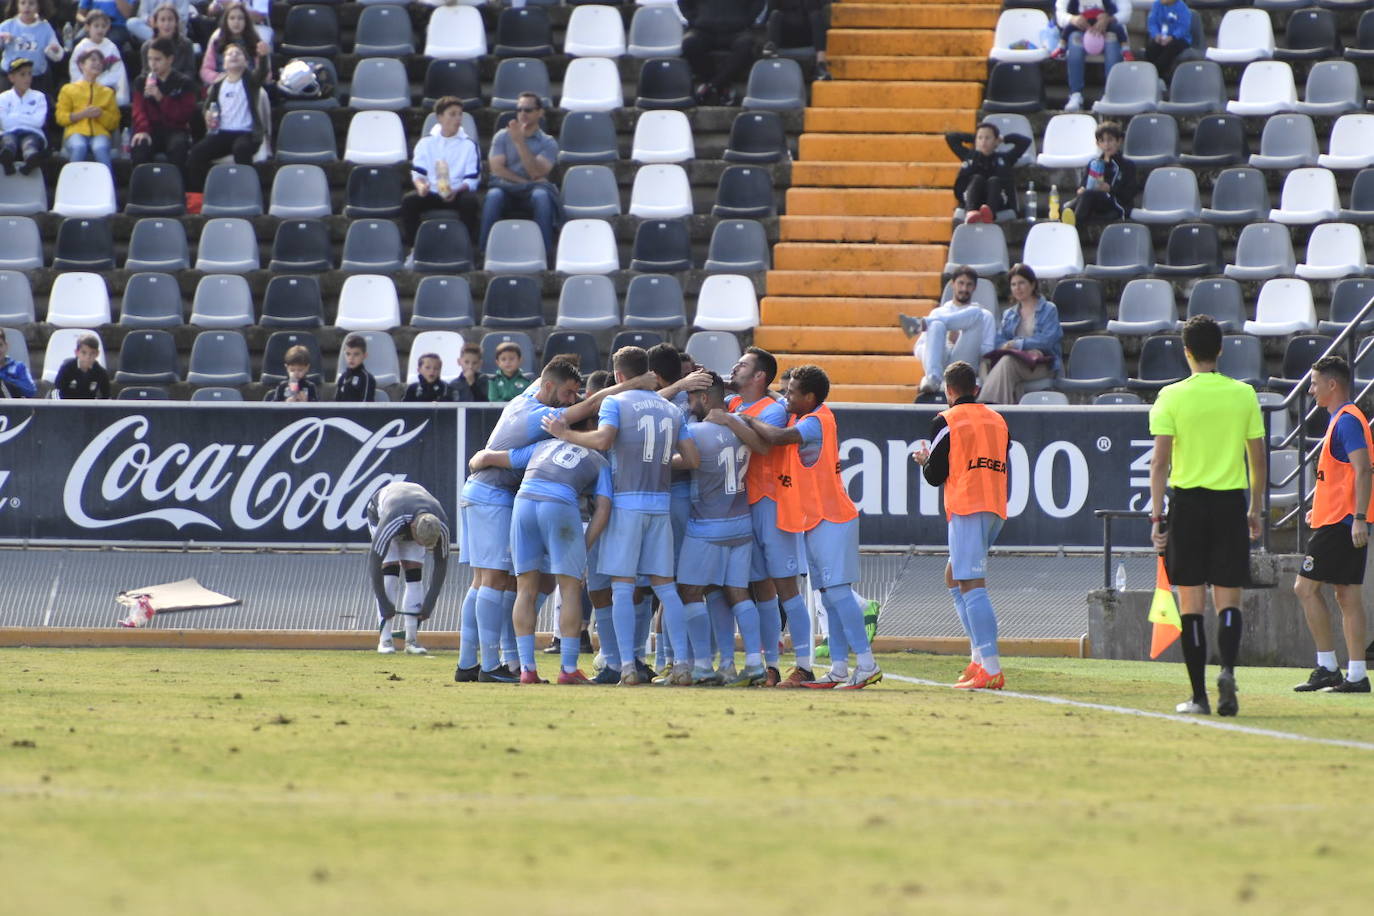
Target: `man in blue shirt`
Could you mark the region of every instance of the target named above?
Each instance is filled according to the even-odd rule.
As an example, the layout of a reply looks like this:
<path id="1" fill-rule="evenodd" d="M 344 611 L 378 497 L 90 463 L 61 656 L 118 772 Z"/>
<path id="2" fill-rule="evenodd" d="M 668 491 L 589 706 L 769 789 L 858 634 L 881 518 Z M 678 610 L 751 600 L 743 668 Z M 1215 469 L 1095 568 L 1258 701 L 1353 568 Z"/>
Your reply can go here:
<path id="1" fill-rule="evenodd" d="M 539 226 L 545 245 L 546 256 L 552 256 L 555 250 L 554 230 L 560 219 L 561 205 L 557 190 L 548 177 L 557 161 L 559 149 L 557 142 L 540 128 L 543 111 L 542 101 L 536 92 L 524 92 L 517 98 L 516 118 L 493 137 L 489 152 L 490 186 L 482 211 L 478 247 L 484 253 L 492 226 L 517 207 L 528 211 Z"/>

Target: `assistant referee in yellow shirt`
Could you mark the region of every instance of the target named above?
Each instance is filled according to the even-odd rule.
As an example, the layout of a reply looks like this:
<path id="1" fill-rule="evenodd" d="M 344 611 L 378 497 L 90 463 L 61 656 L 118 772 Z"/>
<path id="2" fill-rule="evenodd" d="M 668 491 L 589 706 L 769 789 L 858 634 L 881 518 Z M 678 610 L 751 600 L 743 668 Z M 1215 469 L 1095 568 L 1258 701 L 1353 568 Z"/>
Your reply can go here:
<path id="1" fill-rule="evenodd" d="M 1192 374 L 1188 379 L 1163 388 L 1150 412 L 1150 431 L 1155 440 L 1150 477 L 1153 546 L 1164 551 L 1168 576 L 1179 591 L 1182 621 L 1182 649 L 1192 688 L 1192 698 L 1176 707 L 1178 713 L 1211 714 L 1205 679 L 1207 649 L 1203 615 L 1208 585 L 1219 617 L 1217 638 L 1222 670 L 1217 681 L 1219 715 L 1234 716 L 1239 711 L 1234 670 L 1242 633 L 1241 600 L 1243 587 L 1249 583 L 1249 541 L 1260 536 L 1266 475 L 1263 423 L 1254 389 L 1215 371 L 1222 344 L 1222 330 L 1210 316 L 1198 315 L 1188 320 L 1182 333 L 1185 352 Z M 1166 482 L 1171 489 L 1166 526 L 1160 508 L 1164 504 Z M 1247 460 L 1250 501 L 1246 514 Z"/>

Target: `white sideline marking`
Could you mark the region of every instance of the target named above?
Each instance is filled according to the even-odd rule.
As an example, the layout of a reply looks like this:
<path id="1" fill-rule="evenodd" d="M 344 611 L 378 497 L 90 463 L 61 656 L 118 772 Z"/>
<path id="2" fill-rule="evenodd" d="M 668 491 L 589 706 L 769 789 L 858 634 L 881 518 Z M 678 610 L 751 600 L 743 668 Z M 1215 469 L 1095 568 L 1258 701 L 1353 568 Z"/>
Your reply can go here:
<path id="1" fill-rule="evenodd" d="M 1001 690 L 998 695 L 1058 705 L 1102 711 L 1138 717 L 1164 720 L 1190 725 L 1249 735 L 1362 750 L 1374 751 L 1374 743 L 1343 739 L 1325 738 L 1229 723 L 1205 717 L 1163 713 L 1118 706 L 1085 702 L 1058 697 Z M 905 676 L 884 672 L 884 678 L 918 685 L 954 689 L 948 684 L 926 679 Z"/>

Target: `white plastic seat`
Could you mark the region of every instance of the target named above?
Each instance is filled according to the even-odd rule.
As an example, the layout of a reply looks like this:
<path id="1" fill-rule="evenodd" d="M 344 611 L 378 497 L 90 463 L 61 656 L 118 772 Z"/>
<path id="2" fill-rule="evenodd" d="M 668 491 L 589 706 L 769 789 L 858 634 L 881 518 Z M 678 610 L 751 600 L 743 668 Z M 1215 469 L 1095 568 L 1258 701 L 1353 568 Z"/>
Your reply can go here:
<path id="1" fill-rule="evenodd" d="M 542 233 L 537 223 L 532 220 L 516 219 L 503 219 L 493 224 L 488 240 L 484 269 L 496 273 L 539 273 L 546 269 L 547 260 Z"/>
<path id="2" fill-rule="evenodd" d="M 692 326 L 702 330 L 731 331 L 748 331 L 758 326 L 760 318 L 757 297 L 753 283 L 748 277 L 732 274 L 712 274 L 705 279 L 697 296 L 697 310 Z"/>
<path id="3" fill-rule="evenodd" d="M 686 173 L 682 166 L 674 164 L 656 164 L 643 166 L 636 172 L 631 194 L 629 215 L 647 219 L 667 219 L 689 216 L 693 213 L 693 208 L 690 184 Z"/>
<path id="4" fill-rule="evenodd" d="M 676 10 L 660 6 L 637 9 L 631 23 L 627 49 L 629 56 L 639 59 L 680 57 L 683 33 L 683 25 Z"/>
<path id="5" fill-rule="evenodd" d="M 614 58 L 626 54 L 626 36 L 620 12 L 616 7 L 599 5 L 575 6 L 568 22 L 562 53 L 575 57 L 591 57 Z"/>
<path id="6" fill-rule="evenodd" d="M 620 269 L 618 247 L 613 228 L 608 221 L 599 219 L 573 219 L 564 224 L 558 238 L 555 270 L 562 273 L 575 274 L 606 274 Z"/>
<path id="7" fill-rule="evenodd" d="M 57 274 L 51 288 L 47 313 L 44 321 L 59 328 L 78 328 L 95 327 L 112 322 L 109 293 L 104 278 L 98 273 L 72 271 Z"/>
<path id="8" fill-rule="evenodd" d="M 452 378 L 458 374 L 461 354 L 464 344 L 464 338 L 457 332 L 442 330 L 421 331 L 414 337 L 408 357 L 405 379 L 405 383 L 409 384 L 418 378 L 418 359 L 423 355 L 432 353 L 438 355 L 442 361 L 441 376 Z"/>
<path id="9" fill-rule="evenodd" d="M 361 165 L 388 165 L 408 159 L 404 129 L 399 115 L 391 111 L 361 111 L 354 115 L 349 124 L 345 148 L 344 160 Z"/>
<path id="10" fill-rule="evenodd" d="M 85 335 L 95 335 L 99 341 L 99 335 L 93 330 L 83 327 L 79 328 L 63 328 L 55 331 L 48 340 L 45 350 L 41 380 L 50 384 L 54 383 L 63 362 L 74 355 L 78 340 Z M 109 366 L 102 340 L 98 349 L 97 360 L 104 366 Z"/>
<path id="11" fill-rule="evenodd" d="M 585 57 L 572 60 L 565 71 L 560 107 L 568 111 L 612 111 L 623 106 L 624 102 L 622 83 L 616 61 L 606 57 Z M 588 9 L 592 7 L 579 7 L 578 11 Z"/>
<path id="12" fill-rule="evenodd" d="M 98 162 L 70 162 L 63 166 L 58 178 L 52 212 L 68 217 L 102 217 L 114 214 L 117 210 L 114 183 L 110 169 Z"/>
<path id="13" fill-rule="evenodd" d="M 430 59 L 475 59 L 485 56 L 488 52 L 485 27 L 480 13 L 474 6 L 462 5 L 443 5 L 436 8 L 431 15 L 427 26 L 424 56 Z"/>
<path id="14" fill-rule="evenodd" d="M 1095 136 L 1097 121 L 1092 115 L 1077 113 L 1055 115 L 1046 127 L 1036 164 L 1046 168 L 1082 168 L 1099 154 Z"/>
<path id="15" fill-rule="evenodd" d="M 644 163 L 677 163 L 695 158 L 695 147 L 691 126 L 685 113 L 677 110 L 654 110 L 643 113 L 636 124 L 631 157 L 634 161 Z"/>
<path id="16" fill-rule="evenodd" d="M 1237 99 L 1227 102 L 1227 111 L 1233 114 L 1248 116 L 1268 115 L 1295 110 L 1297 105 L 1297 93 L 1291 66 L 1288 62 L 1264 60 L 1249 64 L 1242 75 Z"/>
<path id="17" fill-rule="evenodd" d="M 346 279 L 339 294 L 338 311 L 335 326 L 347 331 L 385 331 L 401 326 L 401 313 L 395 285 L 390 277 L 373 274 L 354 274 Z"/>
<path id="18" fill-rule="evenodd" d="M 1215 45 L 1206 49 L 1205 58 L 1222 63 L 1242 63 L 1271 58 L 1274 52 L 1275 42 L 1270 17 L 1267 11 L 1255 9 L 1233 9 L 1226 12 L 1219 26 Z"/>
<path id="19" fill-rule="evenodd" d="M 1366 268 L 1366 256 L 1361 233 L 1358 226 L 1348 223 L 1323 223 L 1314 228 L 1309 239 L 1306 261 L 1297 265 L 1295 271 L 1299 277 L 1307 279 L 1338 279 L 1343 277 L 1364 275 Z"/>
<path id="20" fill-rule="evenodd" d="M 1318 155 L 1318 166 L 1330 169 L 1359 169 L 1374 166 L 1374 114 L 1346 114 L 1338 118 L 1332 128 L 1329 139 L 1329 153 Z"/>
<path id="21" fill-rule="evenodd" d="M 1045 60 L 1052 49 L 1040 47 L 1041 34 L 1048 22 L 1047 14 L 1037 9 L 1004 9 L 999 16 L 995 30 L 993 46 L 988 56 L 993 60 L 1033 63 Z M 1012 49 L 1012 45 L 1023 41 L 1032 46 L 1024 49 Z"/>
<path id="22" fill-rule="evenodd" d="M 1058 222 L 1035 223 L 1028 232 L 1024 245 L 1022 261 L 1033 269 L 1037 277 L 1050 280 L 1083 273 L 1084 261 L 1077 228 Z"/>
<path id="23" fill-rule="evenodd" d="M 255 230 L 251 222 L 241 218 L 212 218 L 205 223 L 198 244 L 195 270 L 207 273 L 240 273 L 260 269 L 259 248 Z"/>
<path id="24" fill-rule="evenodd" d="M 1334 173 L 1324 168 L 1301 168 L 1290 172 L 1284 182 L 1279 208 L 1270 211 L 1269 220 L 1292 225 L 1309 224 L 1336 219 L 1341 208 Z"/>
<path id="25" fill-rule="evenodd" d="M 1243 328 L 1244 333 L 1256 336 L 1284 336 L 1315 331 L 1318 324 L 1310 285 L 1305 280 L 1288 278 L 1277 278 L 1266 281 L 1260 291 L 1256 305 L 1256 320 L 1246 320 Z"/>

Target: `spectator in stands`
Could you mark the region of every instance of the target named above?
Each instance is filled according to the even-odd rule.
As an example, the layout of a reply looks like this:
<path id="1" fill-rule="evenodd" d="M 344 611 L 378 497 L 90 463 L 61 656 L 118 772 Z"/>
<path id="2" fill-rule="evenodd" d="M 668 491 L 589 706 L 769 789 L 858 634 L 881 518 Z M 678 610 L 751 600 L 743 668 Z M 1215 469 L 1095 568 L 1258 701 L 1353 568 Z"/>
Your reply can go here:
<path id="1" fill-rule="evenodd" d="M 687 60 L 693 75 L 697 103 L 703 105 L 731 105 L 739 103 L 733 86 L 736 80 L 743 78 L 755 55 L 756 30 L 765 8 L 765 0 L 680 0 L 679 8 L 687 26 L 682 43 L 682 55 Z M 721 50 L 728 51 L 728 56 L 717 65 L 712 66 L 710 53 Z"/>
<path id="2" fill-rule="evenodd" d="M 170 8 L 176 14 L 178 32 L 184 36 L 185 23 L 196 13 L 189 0 L 138 0 L 136 15 L 127 20 L 127 27 L 133 42 L 143 44 L 160 35 L 156 20 L 157 12 L 164 7 Z"/>
<path id="3" fill-rule="evenodd" d="M 204 45 L 209 35 L 217 25 L 217 21 L 226 7 L 232 2 L 244 3 L 249 17 L 260 37 L 270 45 L 273 43 L 273 31 L 270 26 L 270 0 L 212 0 L 208 4 L 202 0 L 194 0 L 194 5 L 200 15 L 191 20 L 190 25 L 196 31 L 192 34 L 200 44 Z"/>
<path id="4" fill-rule="evenodd" d="M 7 175 L 13 175 L 19 162 L 18 171 L 26 175 L 38 167 L 50 154 L 44 131 L 48 112 L 48 99 L 44 93 L 32 87 L 33 67 L 31 60 L 20 57 L 10 62 L 7 68 L 11 87 L 0 95 L 0 169 Z"/>
<path id="5" fill-rule="evenodd" d="M 136 4 L 127 0 L 80 0 L 75 18 L 78 34 L 82 34 L 88 28 L 91 15 L 96 11 L 103 12 L 111 22 L 106 36 L 118 46 L 122 47 L 130 40 L 126 20 L 136 12 Z"/>
<path id="6" fill-rule="evenodd" d="M 1123 32 L 1128 25 L 1132 11 L 1131 0 L 1113 0 L 1116 12 L 1112 13 L 1105 10 L 1106 0 L 1056 0 L 1056 20 L 1062 34 L 1069 35 L 1067 47 L 1067 78 L 1070 95 L 1064 111 L 1080 111 L 1083 106 L 1083 91 L 1085 83 L 1085 58 L 1090 51 L 1085 47 L 1085 41 L 1090 41 L 1095 48 L 1098 41 L 1102 42 L 1101 52 L 1104 58 L 1104 74 L 1123 59 L 1124 45 L 1115 29 L 1119 28 Z M 1090 19 L 1083 15 L 1082 9 L 1102 8 L 1102 12 Z"/>
<path id="7" fill-rule="evenodd" d="M 227 53 L 231 47 L 237 45 L 246 56 L 248 65 L 258 86 L 270 81 L 271 71 L 270 48 L 260 36 L 248 13 L 248 9 L 243 3 L 231 3 L 224 8 L 219 25 L 205 44 L 205 53 L 201 64 L 200 81 L 208 87 L 227 70 Z"/>
<path id="8" fill-rule="evenodd" d="M 9 343 L 6 335 L 0 330 L 0 386 L 3 386 L 8 397 L 18 397 L 31 398 L 36 396 L 37 386 L 25 363 L 17 361 L 9 356 Z"/>
<path id="9" fill-rule="evenodd" d="M 474 345 L 465 345 L 460 356 L 461 373 L 449 384 L 452 400 L 464 402 L 484 402 L 488 401 L 487 390 L 488 378 L 481 373 L 482 355 L 481 347 Z"/>
<path id="10" fill-rule="evenodd" d="M 261 122 L 258 103 L 259 81 L 248 71 L 248 56 L 239 44 L 230 44 L 224 53 L 225 72 L 208 90 L 204 107 L 207 132 L 187 153 L 187 188 L 190 193 L 201 193 L 212 161 L 231 153 L 238 164 L 250 164 L 265 135 L 266 126 Z"/>
<path id="11" fill-rule="evenodd" d="M 555 229 L 560 220 L 561 204 L 558 193 L 549 176 L 557 160 L 559 150 L 557 142 L 539 127 L 543 111 L 542 101 L 535 92 L 523 92 L 518 98 L 515 118 L 493 137 L 489 151 L 490 187 L 483 205 L 478 247 L 484 253 L 492 226 L 511 211 L 530 212 L 541 230 L 549 258 L 555 254 Z"/>
<path id="12" fill-rule="evenodd" d="M 122 108 L 128 106 L 130 102 L 128 81 L 121 51 L 108 37 L 110 19 L 103 11 L 95 10 L 87 18 L 87 36 L 77 43 L 71 54 L 69 64 L 69 78 L 72 83 L 82 79 L 80 61 L 89 49 L 99 50 L 103 59 L 103 66 L 97 81 L 113 91 L 116 105 Z"/>
<path id="13" fill-rule="evenodd" d="M 982 403 L 1014 404 L 1019 402 L 1026 382 L 1058 377 L 1062 370 L 1062 330 L 1055 305 L 1038 292 L 1036 275 L 1028 265 L 1018 263 L 1009 270 L 1009 281 L 1012 303 L 1003 313 L 996 337 L 996 349 L 985 356 L 984 381 L 978 399 Z"/>
<path id="14" fill-rule="evenodd" d="M 916 338 L 912 353 L 922 361 L 925 374 L 919 388 L 918 399 L 932 400 L 942 391 L 944 370 L 948 362 L 961 360 L 977 366 L 983 355 L 995 349 L 996 325 L 992 313 L 971 299 L 977 287 L 977 273 L 966 264 L 957 268 L 951 280 L 953 298 L 934 309 L 924 319 L 899 314 L 900 323 L 907 336 Z"/>
<path id="15" fill-rule="evenodd" d="M 816 52 L 815 80 L 826 81 L 832 79 L 828 64 L 826 46 L 829 17 L 829 7 L 825 0 L 771 0 L 766 24 L 766 40 L 761 52 L 764 58 L 776 57 L 779 48 L 812 46 Z"/>
<path id="16" fill-rule="evenodd" d="M 403 402 L 430 402 L 447 401 L 451 399 L 448 385 L 440 377 L 442 366 L 442 359 L 438 354 L 428 353 L 420 357 L 417 364 L 418 378 L 407 386 L 402 399 Z"/>
<path id="17" fill-rule="evenodd" d="M 299 345 L 287 349 L 284 359 L 288 377 L 264 398 L 269 401 L 303 403 L 319 401 L 318 387 L 307 377 L 311 367 L 310 352 L 306 347 Z"/>
<path id="18" fill-rule="evenodd" d="M 46 7 L 40 5 L 40 0 L 10 0 L 6 9 L 7 18 L 0 25 L 0 48 L 4 49 L 0 57 L 0 67 L 7 75 L 12 73 L 14 61 L 27 60 L 32 64 L 30 85 L 42 92 L 51 86 L 49 62 L 60 61 L 64 55 L 64 50 L 46 16 Z"/>
<path id="19" fill-rule="evenodd" d="M 353 333 L 347 336 L 343 343 L 343 357 L 346 368 L 340 375 L 336 387 L 335 401 L 370 402 L 375 399 L 376 385 L 375 377 L 365 368 L 368 347 L 366 338 L 359 334 Z"/>
<path id="20" fill-rule="evenodd" d="M 1104 121 L 1096 129 L 1095 136 L 1101 155 L 1089 163 L 1085 169 L 1074 200 L 1067 202 L 1061 214 L 1062 221 L 1069 225 L 1098 221 L 1111 222 L 1127 218 L 1132 208 L 1137 189 L 1135 165 L 1119 153 L 1125 136 L 1118 122 Z"/>
<path id="21" fill-rule="evenodd" d="M 112 394 L 109 373 L 98 361 L 100 341 L 94 334 L 85 334 L 78 338 L 74 357 L 66 359 L 59 369 L 53 385 L 59 399 L 108 399 Z"/>
<path id="22" fill-rule="evenodd" d="M 135 166 L 151 161 L 155 155 L 162 154 L 168 162 L 180 169 L 185 167 L 190 140 L 190 119 L 198 105 L 198 93 L 190 79 L 173 68 L 174 46 L 169 38 L 156 38 L 145 51 L 149 72 L 141 77 L 135 88 L 132 117 L 134 133 L 131 143 L 131 158 Z"/>
<path id="23" fill-rule="evenodd" d="M 78 162 L 94 159 L 113 171 L 111 148 L 112 137 L 120 124 L 120 115 L 113 90 L 98 81 L 104 64 L 103 52 L 96 48 L 89 48 L 79 60 L 81 79 L 63 86 L 59 94 L 55 110 L 55 122 L 64 129 L 64 151 L 69 161 Z"/>
<path id="24" fill-rule="evenodd" d="M 1191 46 L 1192 30 L 1192 12 L 1182 0 L 1154 0 L 1147 21 L 1148 43 L 1146 49 L 1146 59 L 1155 65 L 1161 77 L 1168 79 L 1172 73 L 1177 57 Z"/>
<path id="25" fill-rule="evenodd" d="M 1092 27 L 1101 15 L 1116 17 L 1118 10 L 1115 0 L 1069 0 L 1067 10 L 1071 18 L 1070 25 L 1061 32 L 1059 44 L 1050 55 L 1055 59 L 1063 59 L 1073 36 L 1082 34 L 1087 53 L 1103 53 L 1105 49 L 1105 35 L 1110 34 L 1116 38 L 1122 49 L 1123 59 L 1130 60 L 1134 58 L 1129 46 L 1129 40 L 1125 27 L 1119 18 L 1107 25 L 1103 31 L 1097 32 L 1098 38 L 1091 37 Z M 1079 18 L 1087 20 L 1088 28 L 1081 28 L 1074 22 Z"/>
<path id="26" fill-rule="evenodd" d="M 997 211 L 1016 210 L 1014 165 L 1030 146 L 1031 139 L 1018 134 L 1007 135 L 1006 140 L 1012 148 L 1004 153 L 997 151 L 1003 139 L 996 124 L 985 122 L 978 125 L 974 134 L 962 132 L 947 132 L 946 139 L 949 148 L 963 161 L 953 188 L 954 196 L 966 210 L 965 223 L 994 222 Z"/>
<path id="27" fill-rule="evenodd" d="M 405 195 L 401 203 L 401 229 L 405 244 L 412 245 L 423 213 L 433 209 L 452 208 L 457 210 L 474 246 L 477 242 L 479 203 L 477 192 L 481 171 L 480 154 L 475 142 L 462 128 L 463 103 L 454 96 L 445 96 L 435 101 L 434 110 L 437 123 L 429 135 L 420 138 L 414 149 L 411 172 L 414 190 Z"/>
<path id="28" fill-rule="evenodd" d="M 498 371 L 487 378 L 487 399 L 491 402 L 505 402 L 513 399 L 527 388 L 533 379 L 521 370 L 523 355 L 521 347 L 513 341 L 508 341 L 499 345 L 496 351 L 496 359 Z"/>
<path id="29" fill-rule="evenodd" d="M 171 69 L 185 77 L 187 84 L 194 87 L 199 85 L 199 70 L 194 47 L 183 33 L 183 22 L 176 9 L 168 0 L 164 0 L 152 15 L 153 37 L 143 43 L 140 52 L 141 69 L 140 76 L 150 72 L 148 55 L 154 41 L 165 38 L 171 45 Z"/>

